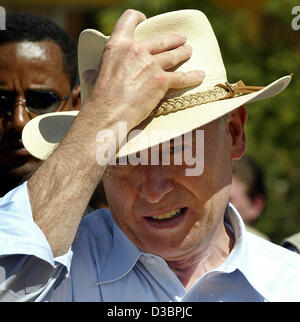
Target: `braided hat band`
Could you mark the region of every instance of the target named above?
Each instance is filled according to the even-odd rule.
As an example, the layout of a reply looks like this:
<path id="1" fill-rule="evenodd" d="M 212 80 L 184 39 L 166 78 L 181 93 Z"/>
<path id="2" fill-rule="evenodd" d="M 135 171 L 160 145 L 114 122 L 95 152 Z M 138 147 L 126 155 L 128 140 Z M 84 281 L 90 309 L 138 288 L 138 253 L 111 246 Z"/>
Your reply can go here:
<path id="1" fill-rule="evenodd" d="M 264 88 L 264 86 L 246 86 L 241 80 L 234 84 L 229 84 L 227 81 L 226 84 L 218 84 L 212 89 L 207 90 L 196 93 L 181 96 L 168 99 L 160 103 L 152 112 L 151 116 L 156 117 L 162 115 L 166 115 L 172 112 L 174 112 L 199 105 L 205 104 L 211 102 L 227 99 L 255 92 L 260 90 Z"/>
<path id="2" fill-rule="evenodd" d="M 246 86 L 241 80 L 234 84 L 229 84 L 227 81 L 226 84 L 218 84 L 212 89 L 207 90 L 196 93 L 181 96 L 168 99 L 162 102 L 155 108 L 151 114 L 151 116 L 156 117 L 162 115 L 166 115 L 172 112 L 174 112 L 199 105 L 205 104 L 211 102 L 227 99 L 245 94 L 249 94 L 262 89 L 265 86 Z"/>

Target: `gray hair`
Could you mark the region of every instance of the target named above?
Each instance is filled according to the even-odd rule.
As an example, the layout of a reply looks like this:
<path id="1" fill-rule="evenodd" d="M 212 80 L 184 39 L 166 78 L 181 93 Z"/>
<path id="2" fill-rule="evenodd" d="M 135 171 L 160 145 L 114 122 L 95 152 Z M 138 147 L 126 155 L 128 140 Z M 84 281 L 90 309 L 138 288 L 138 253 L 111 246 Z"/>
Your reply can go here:
<path id="1" fill-rule="evenodd" d="M 225 114 L 221 117 L 216 120 L 219 126 L 221 127 L 225 127 L 228 123 L 228 120 L 229 122 L 231 116 L 231 112 L 230 112 L 226 114 Z"/>

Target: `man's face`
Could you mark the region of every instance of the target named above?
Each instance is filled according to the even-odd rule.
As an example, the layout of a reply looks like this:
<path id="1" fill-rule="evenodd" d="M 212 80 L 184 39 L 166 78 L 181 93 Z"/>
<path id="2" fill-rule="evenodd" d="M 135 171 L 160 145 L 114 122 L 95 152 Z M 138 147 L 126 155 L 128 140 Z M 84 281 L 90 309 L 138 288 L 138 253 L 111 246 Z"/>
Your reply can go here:
<path id="1" fill-rule="evenodd" d="M 9 115 L 0 116 L 0 177 L 6 176 L 7 184 L 11 181 L 17 180 L 30 173 L 36 168 L 38 161 L 29 155 L 29 154 L 24 148 L 21 139 L 22 129 L 29 120 L 37 115 L 36 113 L 28 113 L 22 100 L 28 90 L 39 91 L 50 91 L 55 93 L 61 98 L 66 97 L 71 91 L 69 78 L 63 70 L 63 63 L 61 50 L 58 45 L 51 41 L 31 42 L 23 41 L 21 42 L 14 42 L 0 45 L 0 90 L 14 94 L 16 99 L 15 99 Z M 72 108 L 72 98 L 70 97 L 65 103 L 63 100 L 57 110 L 67 110 Z"/>
<path id="2" fill-rule="evenodd" d="M 202 127 L 204 131 L 204 170 L 201 176 L 186 176 L 186 166 L 174 165 L 110 166 L 104 176 L 104 184 L 108 202 L 114 219 L 132 242 L 144 251 L 157 254 L 168 260 L 180 259 L 189 254 L 193 254 L 207 246 L 206 242 L 223 226 L 223 215 L 229 198 L 231 179 L 231 166 L 230 135 L 228 129 L 220 126 L 216 121 Z"/>

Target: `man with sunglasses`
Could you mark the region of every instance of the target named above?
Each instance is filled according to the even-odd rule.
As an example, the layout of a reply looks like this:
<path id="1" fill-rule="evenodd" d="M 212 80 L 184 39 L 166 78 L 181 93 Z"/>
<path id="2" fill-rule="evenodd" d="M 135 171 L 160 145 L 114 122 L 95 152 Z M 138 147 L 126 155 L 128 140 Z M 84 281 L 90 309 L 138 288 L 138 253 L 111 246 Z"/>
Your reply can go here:
<path id="1" fill-rule="evenodd" d="M 32 14 L 8 14 L 6 18 L 6 31 L 0 31 L 0 154 L 0 197 L 20 183 L 22 179 L 34 171 L 40 162 L 30 155 L 25 149 L 22 143 L 21 134 L 24 127 L 27 122 L 38 115 L 51 112 L 76 109 L 80 108 L 80 93 L 79 86 L 76 86 L 76 67 L 77 61 L 75 44 L 71 37 L 62 29 L 54 23 L 42 17 Z"/>

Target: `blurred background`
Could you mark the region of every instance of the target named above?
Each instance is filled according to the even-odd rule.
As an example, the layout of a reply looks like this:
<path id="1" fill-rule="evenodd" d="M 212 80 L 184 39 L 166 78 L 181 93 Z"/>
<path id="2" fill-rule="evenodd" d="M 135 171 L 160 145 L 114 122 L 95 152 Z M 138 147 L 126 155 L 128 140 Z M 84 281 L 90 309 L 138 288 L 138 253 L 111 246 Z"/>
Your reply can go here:
<path id="1" fill-rule="evenodd" d="M 291 73 L 295 74 L 289 88 L 275 98 L 256 103 L 248 108 L 247 137 L 247 154 L 251 156 L 263 170 L 267 191 L 267 205 L 263 214 L 254 226 L 266 234 L 276 243 L 286 236 L 300 231 L 300 84 L 300 32 L 293 29 L 291 24 L 293 19 L 292 10 L 297 4 L 297 0 L 254 0 L 250 1 L 236 0 L 66 0 L 1 0 L 0 5 L 4 7 L 7 13 L 12 12 L 33 12 L 49 18 L 67 30 L 76 41 L 81 30 L 88 28 L 96 28 L 109 35 L 117 19 L 125 9 L 130 8 L 141 10 L 149 17 L 163 12 L 181 9 L 199 9 L 207 15 L 215 31 L 219 43 L 230 82 L 234 82 L 241 79 L 248 85 L 265 85 L 280 77 Z"/>

